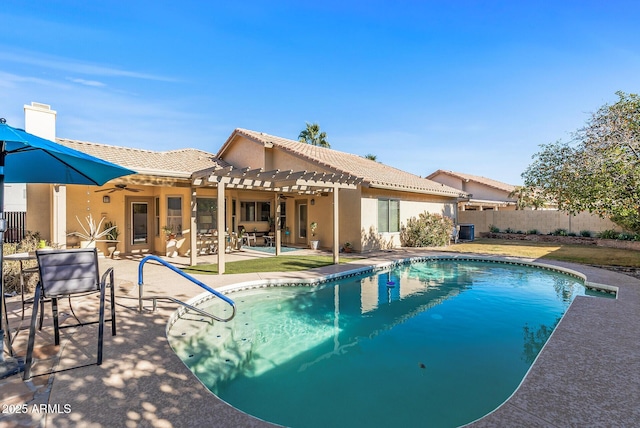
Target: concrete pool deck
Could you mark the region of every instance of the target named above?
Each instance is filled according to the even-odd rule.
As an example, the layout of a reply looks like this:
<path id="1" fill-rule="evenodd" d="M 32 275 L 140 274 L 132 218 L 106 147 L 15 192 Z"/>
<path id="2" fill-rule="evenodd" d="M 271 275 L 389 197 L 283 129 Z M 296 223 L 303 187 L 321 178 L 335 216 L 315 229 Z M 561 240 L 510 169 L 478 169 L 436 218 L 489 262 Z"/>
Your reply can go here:
<path id="1" fill-rule="evenodd" d="M 63 370 L 94 361 L 97 335 L 95 325 L 62 330 L 60 347 L 52 347 L 51 327 L 45 326 L 35 341 L 40 359 L 33 370 L 36 375 L 53 366 L 59 371 L 53 375 L 36 376 L 26 383 L 17 375 L 0 380 L 0 400 L 4 411 L 0 416 L 0 426 L 81 427 L 145 426 L 154 427 L 208 426 L 223 427 L 263 427 L 274 426 L 237 411 L 211 394 L 192 374 L 171 349 L 166 338 L 166 323 L 178 305 L 159 300 L 157 312 L 138 312 L 137 287 L 139 259 L 112 260 L 101 259 L 101 271 L 111 266 L 115 267 L 118 334 L 112 337 L 105 328 L 105 351 L 103 364 Z M 487 416 L 470 425 L 476 427 L 503 426 L 536 427 L 596 426 L 637 426 L 640 413 L 640 280 L 616 272 L 585 266 L 544 260 L 543 263 L 571 269 L 584 274 L 590 282 L 618 287 L 618 299 L 577 298 L 570 307 L 518 389 L 504 404 Z M 234 275 L 195 275 L 199 280 L 215 288 L 246 281 L 283 278 L 314 278 L 414 256 L 431 255 L 463 256 L 459 254 L 431 251 L 395 250 L 373 254 L 344 265 L 332 266 L 303 272 L 261 273 Z M 144 269 L 145 295 L 172 296 L 185 301 L 201 293 L 200 288 L 156 264 L 147 262 Z M 9 298 L 10 323 L 12 328 L 20 324 L 19 303 Z M 20 331 L 14 345 L 18 355 L 24 355 L 28 331 Z M 5 413 L 25 405 L 26 413 Z M 168 260 L 178 266 L 187 260 L 178 258 Z M 84 311 L 74 304 L 74 308 L 81 318 Z M 89 312 L 97 298 L 86 303 Z M 66 303 L 62 303 L 61 312 L 66 310 Z"/>

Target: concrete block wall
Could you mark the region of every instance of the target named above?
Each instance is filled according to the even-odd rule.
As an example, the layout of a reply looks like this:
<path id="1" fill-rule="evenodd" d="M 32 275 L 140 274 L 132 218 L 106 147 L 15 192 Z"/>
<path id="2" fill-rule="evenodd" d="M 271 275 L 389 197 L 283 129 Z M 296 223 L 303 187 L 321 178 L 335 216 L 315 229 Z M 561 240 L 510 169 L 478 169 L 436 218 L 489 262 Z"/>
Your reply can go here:
<path id="1" fill-rule="evenodd" d="M 601 218 L 586 211 L 573 216 L 561 211 L 551 210 L 531 210 L 497 211 L 458 211 L 458 224 L 473 224 L 476 238 L 483 233 L 489 232 L 491 224 L 503 231 L 508 228 L 518 231 L 526 232 L 535 229 L 541 234 L 548 234 L 560 228 L 577 234 L 586 229 L 594 234 L 610 229 L 622 231 L 622 229 L 609 220 Z"/>

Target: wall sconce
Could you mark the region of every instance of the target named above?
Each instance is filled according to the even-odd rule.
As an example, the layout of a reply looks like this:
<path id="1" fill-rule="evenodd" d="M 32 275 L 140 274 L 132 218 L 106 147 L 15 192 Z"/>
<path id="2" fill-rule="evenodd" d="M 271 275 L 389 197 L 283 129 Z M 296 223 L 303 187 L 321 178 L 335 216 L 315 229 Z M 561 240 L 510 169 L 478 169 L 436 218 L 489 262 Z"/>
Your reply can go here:
<path id="1" fill-rule="evenodd" d="M 312 206 L 315 205 L 315 199 L 311 199 L 310 203 Z"/>
<path id="2" fill-rule="evenodd" d="M 103 203 L 110 203 L 110 196 L 106 195 L 104 196 L 103 197 Z"/>

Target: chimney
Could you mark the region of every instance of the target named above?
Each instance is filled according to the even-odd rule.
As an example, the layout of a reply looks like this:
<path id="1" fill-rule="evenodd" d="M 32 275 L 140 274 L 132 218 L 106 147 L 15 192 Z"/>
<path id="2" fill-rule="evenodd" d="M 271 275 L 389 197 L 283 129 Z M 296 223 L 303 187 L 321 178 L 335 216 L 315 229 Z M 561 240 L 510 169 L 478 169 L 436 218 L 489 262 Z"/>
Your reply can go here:
<path id="1" fill-rule="evenodd" d="M 34 102 L 29 105 L 24 105 L 25 117 L 25 131 L 40 137 L 53 141 L 55 141 L 56 135 L 56 116 L 57 112 L 51 109 L 50 105 Z"/>

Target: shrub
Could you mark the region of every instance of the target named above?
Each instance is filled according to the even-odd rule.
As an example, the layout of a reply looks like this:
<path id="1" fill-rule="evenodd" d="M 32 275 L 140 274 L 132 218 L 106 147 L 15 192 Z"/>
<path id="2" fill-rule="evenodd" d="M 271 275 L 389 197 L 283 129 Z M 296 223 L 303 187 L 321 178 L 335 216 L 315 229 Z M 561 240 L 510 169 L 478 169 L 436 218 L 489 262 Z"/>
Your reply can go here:
<path id="1" fill-rule="evenodd" d="M 617 239 L 620 233 L 614 230 L 610 229 L 601 232 L 597 234 L 597 237 L 601 239 Z"/>
<path id="2" fill-rule="evenodd" d="M 585 237 L 590 237 L 592 236 L 592 232 L 587 230 L 584 230 L 580 231 L 580 236 Z"/>
<path id="3" fill-rule="evenodd" d="M 509 227 L 505 229 L 505 233 L 509 233 L 510 234 L 515 233 L 514 229 L 513 229 Z"/>
<path id="4" fill-rule="evenodd" d="M 526 233 L 532 235 L 536 235 L 538 234 L 538 230 L 536 229 L 531 229 L 526 232 Z"/>
<path id="5" fill-rule="evenodd" d="M 407 225 L 401 228 L 400 239 L 403 246 L 410 247 L 444 246 L 448 244 L 450 240 L 452 230 L 454 226 L 452 219 L 438 214 L 433 214 L 425 212 L 420 214 L 418 218 L 413 217 L 408 220 Z"/>
<path id="6" fill-rule="evenodd" d="M 572 237 L 576 237 L 577 235 L 577 234 L 573 232 L 569 232 L 567 235 L 567 236 Z"/>
<path id="7" fill-rule="evenodd" d="M 488 226 L 491 233 L 500 233 L 500 229 L 494 225 L 492 224 Z"/>
<path id="8" fill-rule="evenodd" d="M 552 235 L 557 236 L 568 236 L 567 230 L 565 229 L 559 228 L 552 232 Z"/>
<path id="9" fill-rule="evenodd" d="M 5 261 L 3 268 L 3 273 L 5 284 L 5 291 L 10 293 L 15 292 L 20 293 L 20 263 L 17 261 Z M 38 247 L 39 242 L 41 238 L 38 232 L 30 232 L 28 231 L 25 238 L 18 244 L 4 243 L 3 248 L 4 254 L 13 254 L 21 252 L 30 252 L 35 251 Z M 37 282 L 38 275 L 27 275 L 28 283 L 25 284 L 25 292 L 33 290 Z M 23 268 L 35 267 L 38 263 L 35 261 L 23 261 Z"/>
<path id="10" fill-rule="evenodd" d="M 630 233 L 626 233 L 622 232 L 624 233 L 620 233 L 616 239 L 621 240 L 633 240 L 634 236 L 634 235 Z"/>

